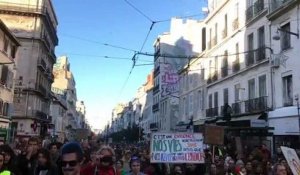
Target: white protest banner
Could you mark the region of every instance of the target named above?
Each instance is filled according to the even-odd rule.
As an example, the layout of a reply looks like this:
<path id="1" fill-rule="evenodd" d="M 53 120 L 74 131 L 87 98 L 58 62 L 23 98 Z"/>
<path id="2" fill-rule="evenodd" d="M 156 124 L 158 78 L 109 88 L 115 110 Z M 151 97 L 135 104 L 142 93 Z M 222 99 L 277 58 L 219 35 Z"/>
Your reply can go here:
<path id="1" fill-rule="evenodd" d="M 151 152 L 151 163 L 204 163 L 203 139 L 203 135 L 200 133 L 152 133 L 151 138 L 150 150 Z"/>
<path id="2" fill-rule="evenodd" d="M 287 147 L 281 146 L 282 153 L 284 154 L 286 161 L 287 159 L 288 164 L 292 171 L 294 175 L 300 175 L 300 162 L 296 152 L 294 149 Z"/>

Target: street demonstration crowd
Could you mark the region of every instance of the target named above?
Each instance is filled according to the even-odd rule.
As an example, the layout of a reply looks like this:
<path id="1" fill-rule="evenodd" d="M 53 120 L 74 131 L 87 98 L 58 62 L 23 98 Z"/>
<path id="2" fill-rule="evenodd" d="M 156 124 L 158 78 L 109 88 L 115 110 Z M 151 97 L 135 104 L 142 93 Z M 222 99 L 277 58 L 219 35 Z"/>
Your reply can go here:
<path id="1" fill-rule="evenodd" d="M 205 150 L 205 164 L 184 164 L 150 163 L 150 157 L 149 144 L 125 144 L 105 145 L 98 142 L 94 142 L 84 141 L 80 143 L 76 142 L 66 142 L 65 144 L 54 142 L 46 144 L 42 144 L 38 138 L 32 137 L 13 146 L 7 145 L 0 145 L 0 175 L 8 175 L 12 174 L 17 175 L 145 175 L 236 175 L 293 175 L 284 157 L 279 155 L 276 159 L 272 161 L 270 152 L 265 145 L 260 146 L 249 152 L 247 157 L 243 158 L 234 151 L 223 148 L 215 148 L 214 154 L 208 149 Z"/>

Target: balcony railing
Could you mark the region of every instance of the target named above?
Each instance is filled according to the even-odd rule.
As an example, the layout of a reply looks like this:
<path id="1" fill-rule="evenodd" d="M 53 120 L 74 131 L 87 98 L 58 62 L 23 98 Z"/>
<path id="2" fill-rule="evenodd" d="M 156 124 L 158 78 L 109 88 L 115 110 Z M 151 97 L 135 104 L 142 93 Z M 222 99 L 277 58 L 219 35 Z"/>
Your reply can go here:
<path id="1" fill-rule="evenodd" d="M 233 62 L 232 67 L 232 71 L 235 73 L 239 71 L 240 69 L 240 65 L 239 58 L 238 58 Z"/>
<path id="2" fill-rule="evenodd" d="M 228 76 L 228 65 L 221 68 L 221 75 L 223 79 L 225 77 Z"/>
<path id="3" fill-rule="evenodd" d="M 160 66 L 156 67 L 158 68 L 155 68 L 154 73 L 155 78 L 160 72 Z"/>
<path id="4" fill-rule="evenodd" d="M 46 71 L 46 66 L 47 68 L 46 63 L 43 59 L 40 59 L 38 62 L 37 66 L 40 68 L 41 68 L 42 71 Z"/>
<path id="5" fill-rule="evenodd" d="M 285 99 L 284 100 L 284 105 L 283 103 L 284 107 L 285 107 L 294 105 L 293 104 L 293 98 L 287 98 Z"/>
<path id="6" fill-rule="evenodd" d="M 33 113 L 34 116 L 42 120 L 45 120 L 51 122 L 52 121 L 52 117 L 48 115 L 42 111 L 36 110 L 34 110 Z"/>
<path id="7" fill-rule="evenodd" d="M 153 94 L 157 94 L 159 91 L 159 85 L 156 85 L 153 89 Z"/>
<path id="8" fill-rule="evenodd" d="M 241 114 L 241 104 L 243 103 L 239 102 L 235 102 L 237 103 L 232 103 L 232 107 L 231 105 L 232 109 L 232 115 L 237 115 Z"/>
<path id="9" fill-rule="evenodd" d="M 155 112 L 159 110 L 159 103 L 155 104 L 152 106 L 152 111 Z"/>
<path id="10" fill-rule="evenodd" d="M 213 113 L 213 108 L 208 108 L 210 109 L 206 109 L 206 117 L 213 117 L 214 116 Z"/>
<path id="11" fill-rule="evenodd" d="M 239 19 L 237 18 L 235 19 L 234 19 L 232 23 L 232 27 L 233 31 L 238 29 L 239 27 Z"/>
<path id="12" fill-rule="evenodd" d="M 297 0 L 271 0 L 270 11 L 269 13 L 272 13 L 276 11 L 285 8 L 283 7 L 287 7 L 293 4 L 293 3 L 299 1 Z"/>
<path id="13" fill-rule="evenodd" d="M 214 71 L 212 75 L 212 80 L 213 82 L 218 80 L 218 71 Z"/>
<path id="14" fill-rule="evenodd" d="M 158 128 L 158 124 L 156 123 L 150 123 L 150 130 L 157 130 Z"/>
<path id="15" fill-rule="evenodd" d="M 250 66 L 254 64 L 254 51 L 249 51 L 246 55 L 246 61 L 245 59 L 246 66 Z"/>
<path id="16" fill-rule="evenodd" d="M 219 110 L 218 112 L 219 108 L 220 107 L 216 107 L 212 108 L 206 109 L 206 117 L 212 117 L 220 115 L 219 114 Z"/>
<path id="17" fill-rule="evenodd" d="M 219 116 L 219 107 L 214 107 L 213 110 L 213 116 Z"/>
<path id="18" fill-rule="evenodd" d="M 257 62 L 259 62 L 265 59 L 266 59 L 265 48 L 266 47 L 262 47 L 258 48 L 255 52 L 256 63 Z"/>
<path id="19" fill-rule="evenodd" d="M 260 98 L 250 99 L 246 101 L 245 102 L 245 112 L 248 113 L 258 112 L 265 111 L 267 108 L 267 97 L 258 97 Z"/>
<path id="20" fill-rule="evenodd" d="M 246 10 L 246 21 L 248 22 L 255 18 L 256 17 L 263 11 L 264 7 L 264 0 L 257 0 L 255 3 Z"/>

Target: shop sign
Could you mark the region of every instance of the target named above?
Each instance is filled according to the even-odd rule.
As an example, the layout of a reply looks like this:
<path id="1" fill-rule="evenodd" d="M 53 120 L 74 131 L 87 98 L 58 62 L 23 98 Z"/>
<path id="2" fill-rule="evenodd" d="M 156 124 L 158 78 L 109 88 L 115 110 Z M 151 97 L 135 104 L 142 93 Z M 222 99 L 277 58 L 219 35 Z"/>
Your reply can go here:
<path id="1" fill-rule="evenodd" d="M 264 120 L 250 120 L 250 126 L 253 127 L 266 127 L 267 126 L 267 122 Z"/>

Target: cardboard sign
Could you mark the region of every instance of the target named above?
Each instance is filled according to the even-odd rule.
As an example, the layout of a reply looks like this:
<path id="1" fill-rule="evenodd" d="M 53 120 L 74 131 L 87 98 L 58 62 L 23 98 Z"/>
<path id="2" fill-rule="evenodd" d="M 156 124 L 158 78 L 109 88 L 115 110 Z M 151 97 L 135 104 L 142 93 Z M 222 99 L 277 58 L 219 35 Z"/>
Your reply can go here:
<path id="1" fill-rule="evenodd" d="M 151 138 L 150 150 L 151 152 L 151 163 L 204 163 L 203 139 L 203 135 L 200 133 L 152 133 Z"/>
<path id="2" fill-rule="evenodd" d="M 281 146 L 282 153 L 284 154 L 286 161 L 287 159 L 288 164 L 292 171 L 294 175 L 300 175 L 300 162 L 296 152 L 294 149 L 287 147 Z"/>
<path id="3" fill-rule="evenodd" d="M 224 143 L 224 128 L 220 126 L 208 125 L 206 125 L 205 128 L 205 134 L 204 139 L 205 137 L 204 143 L 206 144 L 219 145 L 223 145 Z"/>

